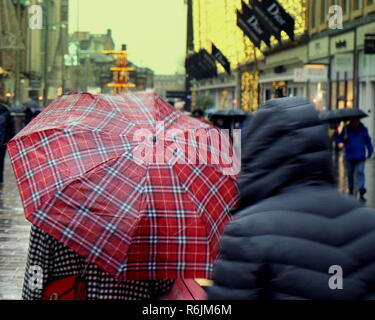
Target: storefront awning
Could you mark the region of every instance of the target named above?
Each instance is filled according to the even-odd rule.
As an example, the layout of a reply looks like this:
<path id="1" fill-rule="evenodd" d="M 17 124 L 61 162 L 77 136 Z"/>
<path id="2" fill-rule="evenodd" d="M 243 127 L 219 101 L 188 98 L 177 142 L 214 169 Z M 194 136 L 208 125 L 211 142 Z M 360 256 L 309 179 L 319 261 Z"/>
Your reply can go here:
<path id="1" fill-rule="evenodd" d="M 19 22 L 17 19 L 15 8 L 11 0 L 1 0 L 0 3 L 0 50 L 23 50 L 25 47 L 21 37 L 20 27 L 19 26 Z"/>

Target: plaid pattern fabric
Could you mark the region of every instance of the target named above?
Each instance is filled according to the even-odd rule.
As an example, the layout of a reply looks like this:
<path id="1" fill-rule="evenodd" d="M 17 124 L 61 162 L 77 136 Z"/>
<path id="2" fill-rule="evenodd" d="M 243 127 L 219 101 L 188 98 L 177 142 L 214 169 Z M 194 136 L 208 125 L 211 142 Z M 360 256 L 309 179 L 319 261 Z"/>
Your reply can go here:
<path id="1" fill-rule="evenodd" d="M 118 281 L 112 276 L 106 273 L 93 264 L 88 264 L 82 257 L 78 256 L 75 252 L 35 226 L 32 226 L 30 236 L 28 256 L 22 295 L 22 300 L 40 300 L 42 297 L 42 289 L 37 288 L 29 282 L 35 278 L 32 266 L 38 266 L 43 273 L 38 275 L 41 279 L 42 288 L 44 288 L 48 282 L 61 278 L 84 273 L 84 278 L 87 285 L 87 300 L 138 300 L 155 299 L 161 296 L 172 288 L 174 280 L 158 280 L 140 281 L 136 280 Z"/>
<path id="2" fill-rule="evenodd" d="M 225 165 L 221 160 L 215 164 L 182 164 L 175 152 L 183 138 L 188 137 L 188 129 L 210 130 L 208 125 L 184 115 L 153 94 L 105 95 L 73 94 L 59 97 L 25 128 L 8 144 L 8 148 L 27 219 L 90 262 L 95 264 L 105 271 L 123 280 L 129 279 L 138 280 L 188 278 L 207 278 L 211 276 L 213 262 L 216 258 L 219 240 L 224 227 L 230 220 L 230 209 L 236 206 L 238 195 L 236 177 L 224 174 Z M 136 138 L 138 129 L 148 129 L 160 144 L 159 131 L 172 128 L 181 130 L 183 136 L 172 135 L 164 138 L 162 147 L 157 147 L 154 156 L 157 160 L 159 150 L 166 151 L 168 161 L 159 163 L 143 163 L 134 158 L 140 143 Z M 207 151 L 211 159 L 218 158 L 225 141 L 219 144 L 190 139 L 187 147 Z"/>

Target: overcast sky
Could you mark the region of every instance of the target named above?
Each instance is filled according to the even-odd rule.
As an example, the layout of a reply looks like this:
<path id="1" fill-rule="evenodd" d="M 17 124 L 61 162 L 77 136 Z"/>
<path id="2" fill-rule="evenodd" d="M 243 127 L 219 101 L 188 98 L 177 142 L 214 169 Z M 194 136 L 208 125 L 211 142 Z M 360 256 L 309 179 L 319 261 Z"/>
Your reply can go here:
<path id="1" fill-rule="evenodd" d="M 122 43 L 126 44 L 130 54 L 129 59 L 136 64 L 143 67 L 150 67 L 157 74 L 171 74 L 184 71 L 184 60 L 186 49 L 186 14 L 187 10 L 184 0 L 70 0 L 69 31 L 71 33 L 77 30 L 77 24 L 80 31 L 88 31 L 92 33 L 106 33 L 107 29 L 112 29 L 112 35 L 117 49 L 121 48 Z"/>

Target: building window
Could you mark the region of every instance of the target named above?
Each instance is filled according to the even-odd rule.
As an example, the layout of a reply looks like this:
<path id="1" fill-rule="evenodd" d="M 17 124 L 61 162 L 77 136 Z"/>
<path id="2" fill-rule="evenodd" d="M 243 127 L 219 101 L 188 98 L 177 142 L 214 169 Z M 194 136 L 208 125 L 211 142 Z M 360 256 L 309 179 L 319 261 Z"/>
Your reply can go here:
<path id="1" fill-rule="evenodd" d="M 327 22 L 328 5 L 328 1 L 324 0 L 321 0 L 320 3 L 320 24 L 326 24 Z"/>
<path id="2" fill-rule="evenodd" d="M 362 0 L 357 0 L 353 1 L 353 11 L 361 10 L 362 8 L 362 4 L 363 6 Z"/>
<path id="3" fill-rule="evenodd" d="M 338 82 L 336 81 L 332 82 L 332 90 L 331 94 L 332 100 L 332 106 L 331 104 L 332 109 L 351 108 L 353 107 L 354 97 L 354 85 L 353 80 L 348 80 L 344 81 L 340 81 Z"/>
<path id="4" fill-rule="evenodd" d="M 365 0 L 365 13 L 369 13 L 370 12 L 375 11 L 375 0 Z"/>
<path id="5" fill-rule="evenodd" d="M 311 0 L 310 3 L 310 26 L 312 30 L 312 32 L 314 32 L 317 25 L 316 20 L 316 0 Z"/>
<path id="6" fill-rule="evenodd" d="M 363 0 L 354 0 L 356 1 L 352 1 L 352 8 L 351 13 L 352 11 L 351 17 L 354 18 L 361 16 L 363 13 Z"/>
<path id="7" fill-rule="evenodd" d="M 343 11 L 344 17 L 347 17 L 349 15 L 350 9 L 350 0 L 340 0 Z"/>

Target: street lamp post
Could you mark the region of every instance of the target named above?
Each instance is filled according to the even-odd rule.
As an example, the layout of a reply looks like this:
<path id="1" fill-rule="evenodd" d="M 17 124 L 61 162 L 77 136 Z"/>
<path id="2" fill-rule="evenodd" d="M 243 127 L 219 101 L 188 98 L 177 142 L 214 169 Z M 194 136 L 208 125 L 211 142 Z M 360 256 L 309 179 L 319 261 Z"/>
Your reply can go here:
<path id="1" fill-rule="evenodd" d="M 20 102 L 20 49 L 16 49 L 15 56 L 15 80 L 14 95 L 14 99 L 13 101 L 15 106 L 19 107 L 18 106 Z M 16 14 L 17 22 L 20 26 L 21 24 L 21 2 L 22 1 L 18 0 L 16 6 Z"/>
<path id="2" fill-rule="evenodd" d="M 49 0 L 43 2 L 44 7 L 43 9 L 44 17 L 43 22 L 44 20 L 44 76 L 44 80 L 43 99 L 43 103 L 45 107 L 47 105 L 48 95 L 49 84 L 48 73 L 48 4 Z"/>
<path id="3" fill-rule="evenodd" d="M 62 94 L 64 94 L 65 90 L 65 51 L 66 47 L 65 42 L 66 41 L 65 34 L 67 26 L 64 23 L 63 25 L 62 23 L 60 32 L 61 38 L 61 61 L 61 82 Z"/>

